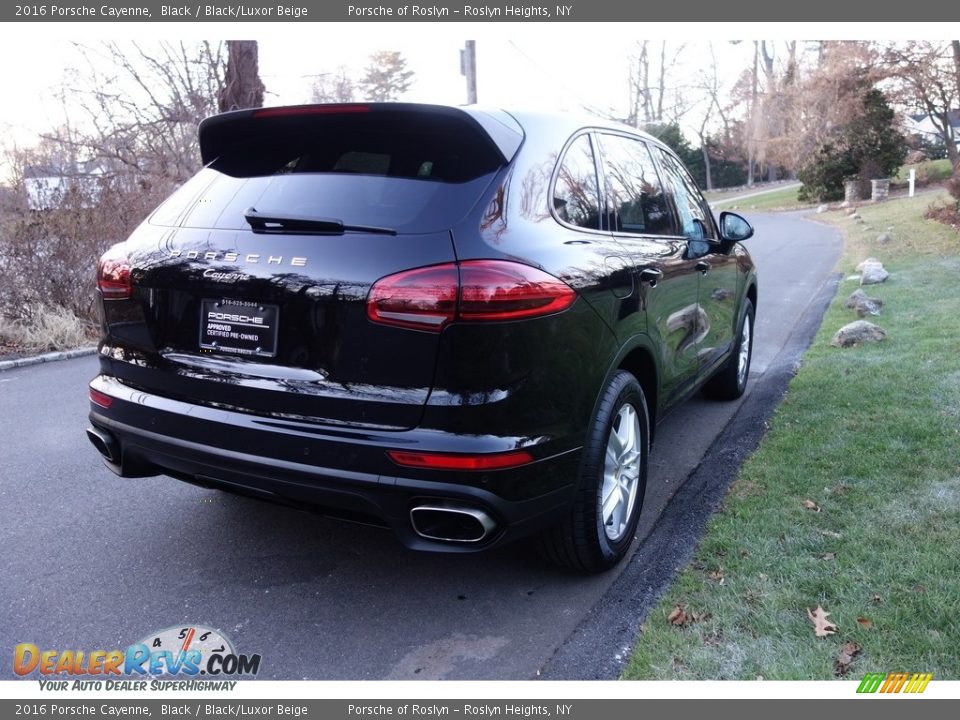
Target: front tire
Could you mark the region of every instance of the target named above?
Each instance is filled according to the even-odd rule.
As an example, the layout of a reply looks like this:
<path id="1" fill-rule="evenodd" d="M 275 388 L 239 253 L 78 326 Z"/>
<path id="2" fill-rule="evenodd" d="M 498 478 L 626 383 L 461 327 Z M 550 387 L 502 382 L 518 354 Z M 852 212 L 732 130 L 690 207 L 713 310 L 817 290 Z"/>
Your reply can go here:
<path id="1" fill-rule="evenodd" d="M 557 565 L 580 571 L 599 572 L 613 567 L 625 556 L 633 541 L 643 502 L 646 484 L 649 448 L 649 416 L 643 390 L 634 375 L 621 370 L 616 372 L 604 390 L 584 448 L 575 499 L 569 515 L 561 524 L 544 532 L 541 537 L 541 549 L 546 558 Z"/>

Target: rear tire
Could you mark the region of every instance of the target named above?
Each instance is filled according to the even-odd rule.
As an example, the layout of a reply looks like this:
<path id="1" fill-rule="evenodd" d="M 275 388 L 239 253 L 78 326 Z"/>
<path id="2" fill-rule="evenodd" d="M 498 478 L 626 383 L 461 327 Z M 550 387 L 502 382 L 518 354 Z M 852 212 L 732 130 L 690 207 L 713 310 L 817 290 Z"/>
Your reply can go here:
<path id="1" fill-rule="evenodd" d="M 625 556 L 633 541 L 643 502 L 647 476 L 649 445 L 649 416 L 643 390 L 634 375 L 621 370 L 616 372 L 604 390 L 584 448 L 574 502 L 567 518 L 560 524 L 543 532 L 540 537 L 540 551 L 551 563 L 583 572 L 599 572 L 613 567 Z"/>
<path id="2" fill-rule="evenodd" d="M 737 341 L 727 362 L 704 386 L 704 394 L 711 398 L 721 400 L 734 400 L 742 396 L 746 388 L 752 357 L 753 332 L 755 312 L 751 301 L 745 298 L 743 316 L 737 335 Z"/>

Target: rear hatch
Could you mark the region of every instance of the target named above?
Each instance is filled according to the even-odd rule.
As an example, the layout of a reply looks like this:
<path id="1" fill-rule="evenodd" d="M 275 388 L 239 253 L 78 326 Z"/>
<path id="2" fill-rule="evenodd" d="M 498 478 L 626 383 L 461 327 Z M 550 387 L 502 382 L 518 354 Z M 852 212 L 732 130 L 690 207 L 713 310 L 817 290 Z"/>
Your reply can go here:
<path id="1" fill-rule="evenodd" d="M 367 317 L 366 298 L 375 281 L 408 269 L 453 262 L 456 258 L 450 229 L 474 207 L 520 143 L 519 129 L 506 118 L 449 108 L 408 105 L 340 105 L 242 111 L 212 118 L 200 126 L 201 147 L 207 167 L 166 201 L 119 250 L 130 260 L 131 298 L 103 300 L 107 333 L 103 352 L 111 372 L 129 384 L 155 394 L 274 417 L 396 429 L 416 427 L 431 388 L 440 334 L 375 323 Z"/>

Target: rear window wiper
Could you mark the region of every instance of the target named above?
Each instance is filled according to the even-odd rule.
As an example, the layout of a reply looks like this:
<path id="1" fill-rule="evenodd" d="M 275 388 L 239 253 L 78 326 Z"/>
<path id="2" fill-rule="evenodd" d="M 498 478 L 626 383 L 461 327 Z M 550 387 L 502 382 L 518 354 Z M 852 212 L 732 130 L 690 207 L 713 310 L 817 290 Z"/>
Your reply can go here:
<path id="1" fill-rule="evenodd" d="M 287 233 L 333 235 L 341 235 L 347 232 L 363 232 L 375 234 L 396 235 L 396 231 L 392 229 L 374 226 L 354 225 L 346 225 L 340 219 L 286 215 L 274 213 L 261 213 L 251 207 L 245 211 L 244 217 L 254 233 Z"/>

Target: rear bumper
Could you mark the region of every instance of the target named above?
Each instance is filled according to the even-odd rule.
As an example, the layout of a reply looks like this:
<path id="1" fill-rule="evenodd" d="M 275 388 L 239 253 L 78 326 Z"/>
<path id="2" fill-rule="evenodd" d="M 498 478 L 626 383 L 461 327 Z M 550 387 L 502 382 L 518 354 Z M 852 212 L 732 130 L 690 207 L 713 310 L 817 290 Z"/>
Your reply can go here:
<path id="1" fill-rule="evenodd" d="M 343 428 L 267 418 L 229 410 L 190 404 L 135 390 L 104 374 L 91 381 L 90 388 L 111 398 L 109 409 L 91 402 L 90 422 L 114 443 L 113 461 L 103 460 L 118 476 L 133 477 L 167 474 L 185 481 L 388 527 L 411 549 L 457 552 L 476 551 L 509 542 L 560 520 L 572 501 L 581 448 L 558 448 L 559 442 L 548 438 L 529 439 L 477 434 L 461 435 L 425 430 L 396 432 Z M 439 503 L 480 510 L 494 520 L 494 529 L 478 542 L 443 542 L 424 538 L 415 531 L 410 518 L 412 508 Z M 532 454 L 535 462 L 515 468 L 480 472 L 459 472 L 405 468 L 394 464 L 386 455 L 387 450 L 459 453 L 493 453 L 514 450 L 522 446 Z"/>

